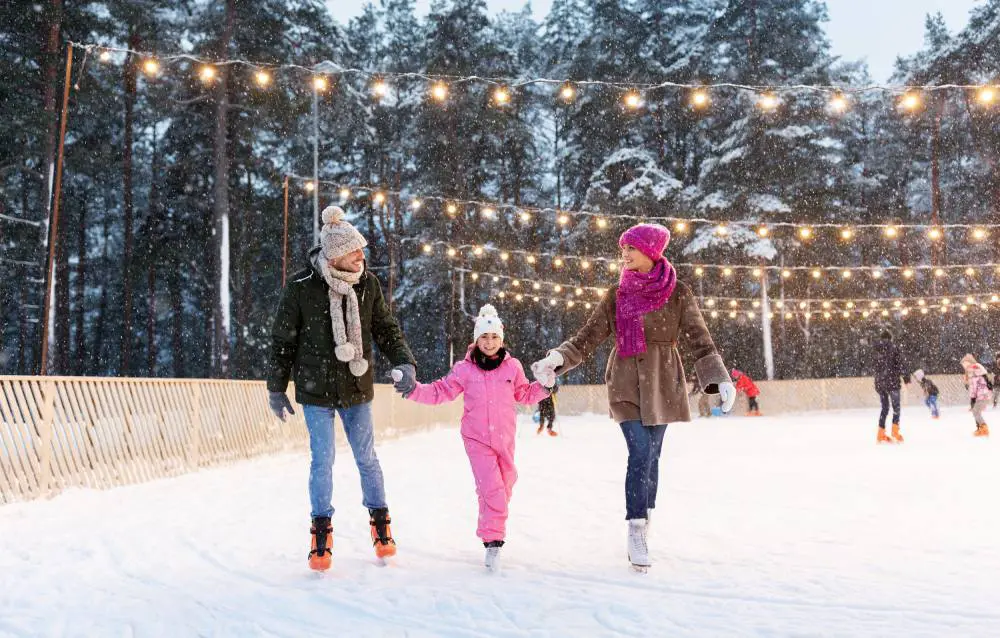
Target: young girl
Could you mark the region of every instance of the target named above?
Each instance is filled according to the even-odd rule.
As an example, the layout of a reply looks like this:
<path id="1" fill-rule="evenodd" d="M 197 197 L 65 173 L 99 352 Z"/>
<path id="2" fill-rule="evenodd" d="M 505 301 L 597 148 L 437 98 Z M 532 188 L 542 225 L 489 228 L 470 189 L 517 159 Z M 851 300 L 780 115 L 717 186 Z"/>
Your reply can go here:
<path id="1" fill-rule="evenodd" d="M 403 397 L 423 404 L 439 404 L 452 401 L 464 392 L 464 410 L 461 422 L 461 433 L 475 479 L 479 505 L 478 534 L 486 549 L 485 566 L 491 571 L 499 571 L 499 550 L 504 544 L 506 519 L 513 486 L 517 478 L 514 462 L 516 423 L 516 404 L 532 405 L 549 396 L 548 390 L 538 382 L 528 382 L 521 363 L 503 348 L 504 327 L 493 305 L 486 304 L 481 310 L 475 324 L 474 340 L 464 360 L 457 362 L 446 377 L 428 384 L 419 384 Z"/>
<path id="2" fill-rule="evenodd" d="M 982 413 L 992 399 L 992 393 L 987 383 L 986 375 L 987 371 L 982 365 L 978 363 L 972 354 L 966 354 L 961 361 L 965 374 L 965 383 L 969 390 L 969 394 L 973 415 L 975 419 L 977 429 L 973 434 L 980 437 L 989 437 L 988 427 L 983 418 Z"/>
<path id="3" fill-rule="evenodd" d="M 927 377 L 922 369 L 918 369 L 913 374 L 913 378 L 915 378 L 919 384 L 925 395 L 925 404 L 931 411 L 932 419 L 939 419 L 939 410 L 938 406 L 939 388 Z"/>

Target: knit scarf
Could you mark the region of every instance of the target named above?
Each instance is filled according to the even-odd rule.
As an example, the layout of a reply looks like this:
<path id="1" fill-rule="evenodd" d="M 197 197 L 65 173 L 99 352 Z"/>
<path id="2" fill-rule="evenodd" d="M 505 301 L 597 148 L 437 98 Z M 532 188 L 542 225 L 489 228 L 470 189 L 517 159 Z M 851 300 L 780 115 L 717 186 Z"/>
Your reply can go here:
<path id="1" fill-rule="evenodd" d="M 350 272 L 337 270 L 331 266 L 323 256 L 323 251 L 319 250 L 312 255 L 312 263 L 328 285 L 331 321 L 335 347 L 335 356 L 339 361 L 347 362 L 350 372 L 357 377 L 363 376 L 369 367 L 367 361 L 364 357 L 359 303 L 353 285 L 359 282 L 364 272 Z M 345 317 L 343 300 L 347 299 L 347 309 Z"/>
<path id="2" fill-rule="evenodd" d="M 676 269 L 664 258 L 660 258 L 648 273 L 643 273 L 633 270 L 622 270 L 617 294 L 616 315 L 616 341 L 618 356 L 623 359 L 646 352 L 643 316 L 661 307 L 670 297 L 676 286 L 677 280 Z"/>

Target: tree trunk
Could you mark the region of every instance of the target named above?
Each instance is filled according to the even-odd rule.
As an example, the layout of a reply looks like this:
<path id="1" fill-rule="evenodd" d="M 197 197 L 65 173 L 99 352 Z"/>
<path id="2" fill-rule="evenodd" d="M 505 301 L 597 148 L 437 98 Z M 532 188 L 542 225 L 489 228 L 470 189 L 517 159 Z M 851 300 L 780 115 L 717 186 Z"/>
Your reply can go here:
<path id="1" fill-rule="evenodd" d="M 171 356 L 173 368 L 172 373 L 175 378 L 185 378 L 183 318 L 184 312 L 180 276 L 176 268 L 171 268 L 167 273 L 171 310 Z"/>
<path id="2" fill-rule="evenodd" d="M 93 373 L 98 374 L 103 371 L 102 367 L 104 343 L 106 328 L 107 306 L 108 300 L 108 286 L 106 282 L 101 284 L 101 293 L 96 321 L 94 327 L 95 337 L 92 349 L 94 365 L 89 369 Z M 110 236 L 108 220 L 105 216 L 103 239 L 103 256 L 102 263 L 105 269 L 108 269 L 109 263 L 108 247 Z"/>
<path id="3" fill-rule="evenodd" d="M 61 54 L 60 38 L 62 14 L 62 0 L 49 0 L 48 17 L 43 62 L 43 105 L 46 126 L 42 159 L 45 171 L 45 191 L 40 199 L 43 203 L 45 230 L 40 236 L 38 262 L 42 262 L 49 243 L 58 239 L 51 236 L 51 228 L 57 142 L 58 120 L 56 105 Z M 55 346 L 53 336 L 55 332 L 55 322 L 51 321 L 53 315 L 59 315 L 50 311 L 49 334 L 41 335 L 42 339 L 49 340 L 50 351 L 47 366 L 51 368 L 55 359 L 51 347 Z M 45 272 L 45 286 L 55 292 L 54 272 Z"/>
<path id="4" fill-rule="evenodd" d="M 134 110 L 137 97 L 137 65 L 139 61 L 136 55 L 129 53 L 126 57 L 123 76 L 125 108 L 123 142 L 123 195 L 123 261 L 122 270 L 123 318 L 119 370 L 119 374 L 128 375 L 130 370 L 132 331 L 133 292 L 132 287 L 134 205 L 133 198 L 133 174 Z M 127 43 L 131 50 L 137 50 L 140 44 L 139 37 L 133 26 Z"/>
<path id="5" fill-rule="evenodd" d="M 228 120 L 229 99 L 228 90 L 230 67 L 224 64 L 219 70 L 216 91 L 215 128 L 213 140 L 214 177 L 213 200 L 213 236 L 215 240 L 215 253 L 218 259 L 216 271 L 216 294 L 213 306 L 213 376 L 224 377 L 228 375 L 230 350 L 229 346 L 231 317 L 230 312 L 230 283 L 229 200 L 228 183 L 229 173 Z M 221 58 L 226 58 L 234 30 L 236 0 L 227 0 L 224 26 L 218 49 Z"/>
<path id="6" fill-rule="evenodd" d="M 151 258 L 148 263 L 147 272 L 148 295 L 147 304 L 147 375 L 154 378 L 156 374 L 157 349 L 155 336 L 156 332 L 156 264 L 155 260 Z"/>
<path id="7" fill-rule="evenodd" d="M 86 275 L 87 253 L 86 237 L 87 225 L 86 214 L 87 210 L 86 199 L 80 200 L 80 218 L 77 226 L 78 236 L 78 259 L 75 282 L 75 303 L 76 307 L 75 328 L 74 373 L 78 375 L 84 375 L 87 358 L 86 345 Z"/>

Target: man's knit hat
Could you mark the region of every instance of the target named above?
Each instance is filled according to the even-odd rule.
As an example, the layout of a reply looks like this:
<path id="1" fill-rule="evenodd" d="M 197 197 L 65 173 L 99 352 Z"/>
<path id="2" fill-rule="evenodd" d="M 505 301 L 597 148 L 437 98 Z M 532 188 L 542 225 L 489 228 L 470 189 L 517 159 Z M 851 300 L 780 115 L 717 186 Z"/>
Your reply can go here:
<path id="1" fill-rule="evenodd" d="M 504 327 L 494 306 L 490 304 L 486 304 L 481 309 L 475 323 L 475 328 L 473 341 L 476 342 L 481 335 L 489 333 L 496 333 L 502 340 L 504 337 Z"/>
<path id="2" fill-rule="evenodd" d="M 918 369 L 913 373 L 913 377 L 918 381 L 922 381 L 924 379 L 925 375 L 924 371 L 922 369 Z"/>
<path id="3" fill-rule="evenodd" d="M 670 239 L 670 233 L 667 228 L 659 224 L 638 224 L 628 229 L 620 236 L 619 245 L 623 248 L 626 244 L 632 246 L 655 262 L 663 258 L 663 253 Z"/>
<path id="4" fill-rule="evenodd" d="M 322 211 L 323 226 L 321 230 L 320 241 L 324 257 L 329 260 L 338 258 L 367 246 L 367 242 L 363 235 L 350 224 L 342 219 L 346 213 L 338 206 L 329 206 Z"/>

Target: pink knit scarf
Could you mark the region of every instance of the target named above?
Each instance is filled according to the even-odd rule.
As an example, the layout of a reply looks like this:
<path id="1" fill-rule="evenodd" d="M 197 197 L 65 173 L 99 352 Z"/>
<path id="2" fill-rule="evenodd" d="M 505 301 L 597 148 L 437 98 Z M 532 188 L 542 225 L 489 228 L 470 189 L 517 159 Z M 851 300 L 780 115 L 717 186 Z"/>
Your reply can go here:
<path id="1" fill-rule="evenodd" d="M 646 352 L 643 316 L 661 307 L 670 297 L 676 287 L 677 279 L 676 270 L 665 258 L 661 258 L 647 274 L 632 270 L 622 270 L 617 296 L 616 318 L 617 350 L 619 358 L 625 358 Z"/>

